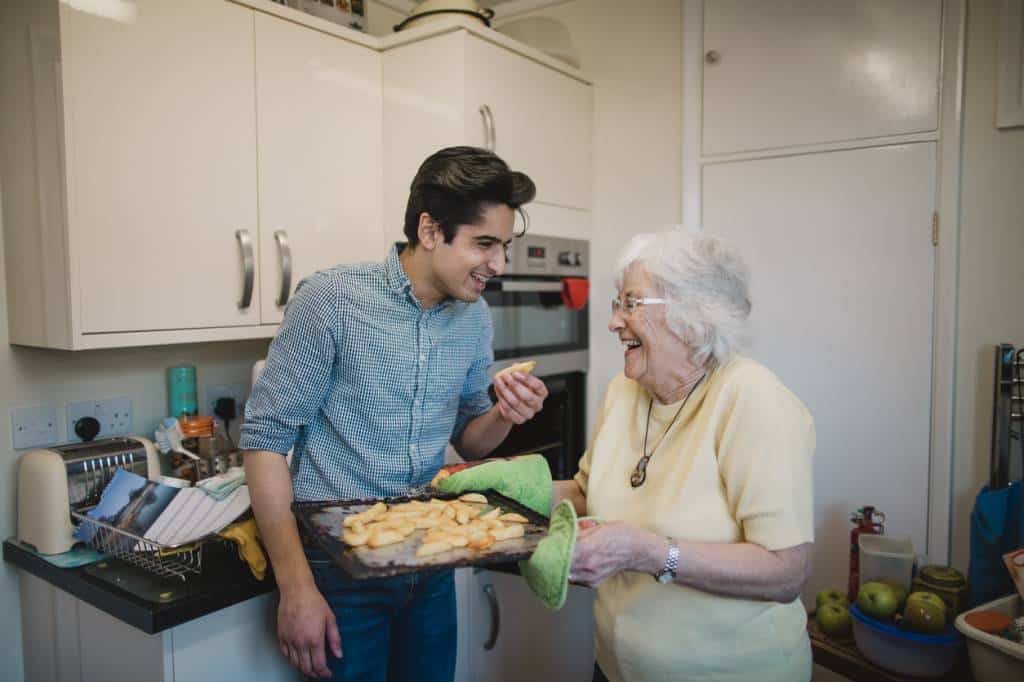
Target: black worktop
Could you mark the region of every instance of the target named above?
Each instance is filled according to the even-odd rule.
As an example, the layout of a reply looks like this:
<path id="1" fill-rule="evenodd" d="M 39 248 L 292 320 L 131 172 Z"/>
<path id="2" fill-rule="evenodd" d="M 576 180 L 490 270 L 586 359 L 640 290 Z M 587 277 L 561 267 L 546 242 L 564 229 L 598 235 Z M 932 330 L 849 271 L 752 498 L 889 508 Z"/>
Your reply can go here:
<path id="1" fill-rule="evenodd" d="M 178 578 L 161 578 L 117 559 L 110 559 L 98 564 L 73 568 L 59 568 L 22 546 L 15 539 L 3 542 L 4 561 L 151 635 L 196 619 L 277 589 L 273 576 L 269 571 L 263 581 L 256 581 L 245 564 L 241 562 L 234 547 L 223 542 L 213 542 L 204 548 L 202 573 L 183 581 Z M 164 594 L 164 601 L 144 598 L 139 594 Z M 124 584 L 126 588 L 118 587 L 117 582 Z"/>

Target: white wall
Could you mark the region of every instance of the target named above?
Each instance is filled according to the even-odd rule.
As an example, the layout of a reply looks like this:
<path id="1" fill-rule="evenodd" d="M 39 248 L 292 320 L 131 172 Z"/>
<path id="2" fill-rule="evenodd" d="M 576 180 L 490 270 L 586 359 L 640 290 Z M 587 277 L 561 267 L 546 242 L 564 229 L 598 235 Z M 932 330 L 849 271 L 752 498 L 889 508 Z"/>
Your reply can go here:
<path id="1" fill-rule="evenodd" d="M 1024 148 L 1024 128 L 1001 130 L 994 128 L 995 109 L 998 0 L 968 0 L 959 268 L 957 353 L 952 553 L 954 565 L 965 570 L 968 563 L 970 514 L 975 494 L 988 479 L 993 379 L 993 346 L 1001 341 L 1024 347 Z"/>
<path id="2" fill-rule="evenodd" d="M 616 337 L 607 331 L 611 298 L 615 293 L 611 272 L 618 257 L 629 238 L 637 233 L 670 228 L 681 221 L 681 147 L 682 143 L 681 72 L 682 50 L 681 3 L 650 0 L 625 3 L 614 0 L 577 0 L 512 18 L 543 15 L 565 23 L 581 60 L 581 68 L 594 83 L 594 203 L 591 248 L 591 354 L 588 384 L 588 433 L 593 423 L 595 411 L 609 381 L 623 369 L 622 351 Z"/>
<path id="3" fill-rule="evenodd" d="M 255 360 L 265 356 L 268 340 L 116 350 L 69 352 L 17 347 L 8 345 L 7 294 L 5 282 L 2 229 L 0 232 L 0 500 L 0 537 L 7 538 L 16 535 L 16 477 L 19 452 L 12 448 L 10 409 L 14 407 L 47 404 L 57 406 L 59 434 L 67 434 L 63 408 L 68 401 L 127 396 L 132 400 L 135 433 L 151 437 L 156 425 L 167 412 L 165 369 L 180 364 L 195 364 L 199 387 L 214 384 L 248 384 L 250 368 Z M 6 563 L 0 567 L 0 638 L 0 680 L 20 680 L 23 676 L 20 611 L 17 572 Z M 3 221 L 0 209 L 0 228 Z"/>

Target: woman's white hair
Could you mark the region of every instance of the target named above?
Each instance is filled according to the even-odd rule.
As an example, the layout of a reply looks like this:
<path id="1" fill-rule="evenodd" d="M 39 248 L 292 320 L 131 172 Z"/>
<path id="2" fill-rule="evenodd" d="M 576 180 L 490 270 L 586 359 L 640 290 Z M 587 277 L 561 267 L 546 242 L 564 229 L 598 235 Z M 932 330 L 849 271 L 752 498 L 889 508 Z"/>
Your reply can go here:
<path id="1" fill-rule="evenodd" d="M 628 270 L 635 267 L 642 268 L 669 303 L 665 306 L 667 324 L 692 350 L 691 361 L 701 367 L 713 362 L 722 366 L 733 356 L 745 331 L 751 309 L 748 269 L 737 254 L 719 238 L 678 228 L 658 233 L 637 235 L 630 241 L 618 263 L 614 274 L 616 287 L 621 291 L 623 280 Z"/>

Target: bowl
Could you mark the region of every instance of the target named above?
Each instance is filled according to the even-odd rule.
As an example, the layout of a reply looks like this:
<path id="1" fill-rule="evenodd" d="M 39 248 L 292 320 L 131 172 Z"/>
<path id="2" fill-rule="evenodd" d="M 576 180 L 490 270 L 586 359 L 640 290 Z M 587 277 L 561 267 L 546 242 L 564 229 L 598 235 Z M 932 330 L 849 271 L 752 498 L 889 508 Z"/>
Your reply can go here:
<path id="1" fill-rule="evenodd" d="M 865 658 L 878 666 L 899 674 L 930 678 L 944 676 L 954 665 L 960 650 L 961 634 L 950 624 L 942 633 L 926 634 L 912 632 L 892 623 L 879 621 L 865 615 L 856 603 L 850 606 L 854 637 L 858 648 Z"/>

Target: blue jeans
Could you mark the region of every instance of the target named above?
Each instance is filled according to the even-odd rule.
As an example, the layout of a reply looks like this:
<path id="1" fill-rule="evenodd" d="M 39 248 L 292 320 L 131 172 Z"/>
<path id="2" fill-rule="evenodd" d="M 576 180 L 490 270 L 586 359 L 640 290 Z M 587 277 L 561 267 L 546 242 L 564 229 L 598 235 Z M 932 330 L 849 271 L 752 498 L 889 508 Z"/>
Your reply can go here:
<path id="1" fill-rule="evenodd" d="M 320 550 L 307 548 L 306 552 L 317 586 L 334 612 L 342 640 L 343 658 L 335 659 L 328 649 L 327 660 L 334 680 L 348 682 L 453 682 L 456 664 L 457 618 L 453 570 L 425 572 L 387 578 L 354 580 L 330 562 Z"/>

